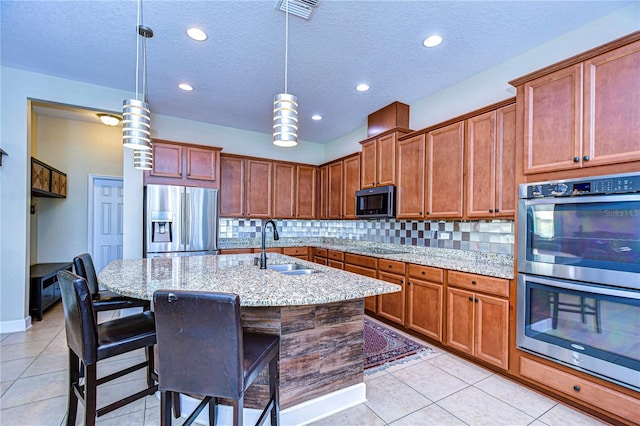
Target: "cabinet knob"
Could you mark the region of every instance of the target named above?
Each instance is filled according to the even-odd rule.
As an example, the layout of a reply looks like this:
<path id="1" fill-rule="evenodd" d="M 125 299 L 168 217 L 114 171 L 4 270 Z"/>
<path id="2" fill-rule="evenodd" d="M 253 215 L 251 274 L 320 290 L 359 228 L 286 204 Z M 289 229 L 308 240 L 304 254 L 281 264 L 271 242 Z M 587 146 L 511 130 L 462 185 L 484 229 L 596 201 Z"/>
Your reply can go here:
<path id="1" fill-rule="evenodd" d="M 387 266 L 390 268 L 392 268 L 392 265 L 390 264 Z"/>
<path id="2" fill-rule="evenodd" d="M 574 385 L 573 387 L 574 391 L 579 392 L 581 388 L 580 387 L 579 385 Z"/>
<path id="3" fill-rule="evenodd" d="M 493 209 L 489 209 L 489 213 L 493 213 L 495 211 Z"/>
<path id="4" fill-rule="evenodd" d="M 429 215 L 430 215 L 430 211 L 429 213 L 428 210 L 426 214 Z"/>
<path id="5" fill-rule="evenodd" d="M 404 280 L 402 278 L 400 281 L 401 284 L 404 284 Z"/>
<path id="6" fill-rule="evenodd" d="M 407 281 L 407 285 L 411 285 L 411 282 L 409 281 Z"/>
<path id="7" fill-rule="evenodd" d="M 473 297 L 470 296 L 468 297 L 469 301 L 473 301 Z"/>
<path id="8" fill-rule="evenodd" d="M 591 158 L 587 155 L 586 154 L 583 158 L 584 161 L 589 161 L 590 159 Z"/>
<path id="9" fill-rule="evenodd" d="M 499 209 L 495 209 L 495 213 L 499 213 Z"/>
<path id="10" fill-rule="evenodd" d="M 474 285 L 477 284 L 476 280 L 472 280 L 471 283 L 472 284 Z"/>
<path id="11" fill-rule="evenodd" d="M 424 275 L 426 274 L 425 271 L 421 271 L 421 274 Z"/>
<path id="12" fill-rule="evenodd" d="M 580 158 L 576 156 L 576 157 L 573 158 L 573 161 L 577 163 L 578 162 L 580 161 Z"/>
<path id="13" fill-rule="evenodd" d="M 474 299 L 475 303 L 478 303 L 480 301 L 476 298 Z"/>
<path id="14" fill-rule="evenodd" d="M 421 211 L 419 211 L 419 215 L 422 215 L 424 213 Z"/>

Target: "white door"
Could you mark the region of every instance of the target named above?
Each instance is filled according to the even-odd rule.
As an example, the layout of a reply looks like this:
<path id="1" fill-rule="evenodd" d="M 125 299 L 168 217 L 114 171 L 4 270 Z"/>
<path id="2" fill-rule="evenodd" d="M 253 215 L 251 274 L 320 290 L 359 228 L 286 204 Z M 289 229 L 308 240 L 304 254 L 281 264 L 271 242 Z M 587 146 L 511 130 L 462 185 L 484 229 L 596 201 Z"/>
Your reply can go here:
<path id="1" fill-rule="evenodd" d="M 123 258 L 123 185 L 122 178 L 95 177 L 93 181 L 93 209 L 92 226 L 93 242 L 91 249 L 96 272 L 98 273 L 113 260 Z"/>

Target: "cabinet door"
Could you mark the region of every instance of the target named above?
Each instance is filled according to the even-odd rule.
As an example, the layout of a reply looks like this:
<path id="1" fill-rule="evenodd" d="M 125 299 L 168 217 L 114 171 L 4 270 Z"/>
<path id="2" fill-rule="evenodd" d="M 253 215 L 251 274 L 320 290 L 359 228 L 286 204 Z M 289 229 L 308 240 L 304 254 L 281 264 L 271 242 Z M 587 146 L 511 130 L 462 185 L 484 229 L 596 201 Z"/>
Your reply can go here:
<path id="1" fill-rule="evenodd" d="M 476 293 L 474 300 L 476 314 L 475 315 L 475 329 L 476 333 L 475 346 L 475 356 L 483 360 L 506 370 L 508 367 L 508 354 L 509 304 L 509 300 L 478 294 Z"/>
<path id="2" fill-rule="evenodd" d="M 494 212 L 496 217 L 504 217 L 502 216 L 514 217 L 517 203 L 516 190 L 515 164 L 516 160 L 516 108 L 515 104 L 498 109 L 496 115 L 497 127 L 496 150 L 496 167 L 495 178 L 496 182 L 495 187 L 496 190 Z"/>
<path id="3" fill-rule="evenodd" d="M 356 218 L 356 199 L 355 194 L 360 188 L 360 154 L 343 160 L 344 164 L 344 179 L 343 202 L 343 218 Z"/>
<path id="4" fill-rule="evenodd" d="M 464 121 L 463 121 L 427 133 L 427 218 L 461 218 L 463 209 L 464 146 Z"/>
<path id="5" fill-rule="evenodd" d="M 582 159 L 582 166 L 594 166 L 640 160 L 640 42 L 636 42 L 592 58 L 584 63 L 584 137 Z"/>
<path id="6" fill-rule="evenodd" d="M 322 166 L 319 171 L 319 181 L 318 185 L 319 189 L 319 204 L 318 219 L 328 219 L 329 193 L 329 182 L 328 178 L 329 174 L 329 166 Z"/>
<path id="7" fill-rule="evenodd" d="M 183 161 L 182 157 L 183 151 L 183 147 L 178 145 L 174 145 L 157 142 L 153 142 L 152 151 L 153 149 L 153 165 L 149 175 L 153 176 L 175 178 L 182 179 L 182 165 Z"/>
<path id="8" fill-rule="evenodd" d="M 496 178 L 496 134 L 496 111 L 489 112 L 467 120 L 467 149 L 466 156 L 467 172 L 466 201 L 465 208 L 467 217 L 490 217 L 494 215 L 495 198 L 496 190 L 495 186 Z"/>
<path id="9" fill-rule="evenodd" d="M 396 169 L 395 155 L 396 133 L 388 135 L 382 137 L 377 140 L 377 175 L 376 186 L 395 185 Z"/>
<path id="10" fill-rule="evenodd" d="M 377 179 L 377 153 L 376 140 L 372 140 L 362 144 L 361 160 L 362 162 L 361 185 L 362 189 L 375 187 Z"/>
<path id="11" fill-rule="evenodd" d="M 404 276 L 379 272 L 378 279 L 399 285 L 403 288 L 400 292 L 391 293 L 379 295 L 378 300 L 378 314 L 383 317 L 402 325 L 405 323 L 405 289 Z"/>
<path id="12" fill-rule="evenodd" d="M 474 293 L 453 288 L 447 288 L 447 325 L 446 344 L 449 346 L 473 355 L 474 343 L 474 331 L 473 327 L 474 323 Z"/>
<path id="13" fill-rule="evenodd" d="M 295 184 L 295 172 L 296 166 L 291 164 L 277 163 L 276 161 L 273 165 L 273 211 L 274 217 L 281 218 L 291 218 L 295 217 L 295 195 L 296 191 Z"/>
<path id="14" fill-rule="evenodd" d="M 341 161 L 328 165 L 328 171 L 327 200 L 328 201 L 327 208 L 327 218 L 332 219 L 342 219 L 342 206 L 343 198 L 342 194 L 343 188 L 343 165 Z"/>
<path id="15" fill-rule="evenodd" d="M 397 165 L 396 218 L 400 219 L 419 218 L 423 217 L 425 201 L 425 136 L 422 134 L 406 140 L 398 141 L 397 146 Z"/>
<path id="16" fill-rule="evenodd" d="M 437 341 L 442 341 L 442 302 L 443 288 L 442 284 L 431 283 L 427 281 L 413 279 L 409 279 L 407 283 L 408 297 L 408 310 L 407 327 L 417 331 Z"/>
<path id="17" fill-rule="evenodd" d="M 221 156 L 220 161 L 221 174 L 220 197 L 220 217 L 241 217 L 246 214 L 245 205 L 245 160 L 234 157 Z"/>
<path id="18" fill-rule="evenodd" d="M 272 205 L 271 201 L 272 193 L 272 162 L 268 161 L 251 160 L 247 160 L 247 172 L 248 176 L 247 185 L 247 214 L 249 217 L 268 218 L 272 217 Z"/>
<path id="19" fill-rule="evenodd" d="M 186 155 L 186 175 L 187 179 L 205 180 L 208 181 L 215 182 L 219 180 L 219 151 L 192 147 L 185 147 Z"/>
<path id="20" fill-rule="evenodd" d="M 316 190 L 317 186 L 317 167 L 311 166 L 298 165 L 296 169 L 297 173 L 296 183 L 297 181 L 296 200 L 296 217 L 300 219 L 315 219 L 316 215 L 316 206 L 317 194 Z"/>
<path id="21" fill-rule="evenodd" d="M 533 80 L 524 84 L 524 126 L 525 132 L 524 173 L 529 174 L 560 170 L 572 169 L 580 166 L 580 160 L 582 141 L 582 64 L 578 64 Z"/>

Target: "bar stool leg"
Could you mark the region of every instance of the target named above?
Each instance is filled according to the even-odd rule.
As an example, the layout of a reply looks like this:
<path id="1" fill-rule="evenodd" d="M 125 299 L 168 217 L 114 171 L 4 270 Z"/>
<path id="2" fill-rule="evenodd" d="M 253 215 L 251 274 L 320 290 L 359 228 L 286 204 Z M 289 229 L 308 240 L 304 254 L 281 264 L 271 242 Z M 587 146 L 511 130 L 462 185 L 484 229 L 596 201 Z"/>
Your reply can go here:
<path id="1" fill-rule="evenodd" d="M 85 365 L 84 372 L 84 417 L 85 419 L 84 426 L 94 426 L 96 421 L 97 395 L 97 364 Z"/>
<path id="2" fill-rule="evenodd" d="M 242 426 L 243 424 L 243 407 L 244 395 L 237 400 L 233 402 L 233 426 Z"/>
<path id="3" fill-rule="evenodd" d="M 171 426 L 172 422 L 171 415 L 172 402 L 172 398 L 173 392 L 169 391 L 162 391 L 160 399 L 161 399 L 161 426 Z"/>
<path id="4" fill-rule="evenodd" d="M 217 417 L 218 405 L 218 401 L 216 397 L 212 397 L 209 403 L 209 425 L 211 426 L 215 426 Z"/>
<path id="5" fill-rule="evenodd" d="M 279 426 L 279 399 L 277 383 L 278 383 L 277 361 L 277 357 L 274 357 L 269 364 L 269 385 L 271 398 L 273 399 L 273 406 L 271 410 L 271 426 Z"/>
<path id="6" fill-rule="evenodd" d="M 69 379 L 68 386 L 68 399 L 67 426 L 75 426 L 76 420 L 78 401 L 78 397 L 75 391 L 75 386 L 79 385 L 79 375 L 80 363 L 79 359 L 73 351 L 69 349 L 68 364 Z"/>

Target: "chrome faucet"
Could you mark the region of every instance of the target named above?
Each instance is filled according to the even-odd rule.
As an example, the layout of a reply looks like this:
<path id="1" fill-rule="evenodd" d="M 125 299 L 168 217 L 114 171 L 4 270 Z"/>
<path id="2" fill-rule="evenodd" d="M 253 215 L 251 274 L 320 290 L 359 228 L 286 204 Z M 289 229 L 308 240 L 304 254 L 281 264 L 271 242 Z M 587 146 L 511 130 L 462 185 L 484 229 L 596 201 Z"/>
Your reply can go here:
<path id="1" fill-rule="evenodd" d="M 267 263 L 265 247 L 265 240 L 266 228 L 268 224 L 271 224 L 273 228 L 273 238 L 275 241 L 279 240 L 279 236 L 277 230 L 276 224 L 273 219 L 268 219 L 270 220 L 263 221 L 262 228 L 261 256 L 260 257 L 260 269 L 266 269 Z"/>

